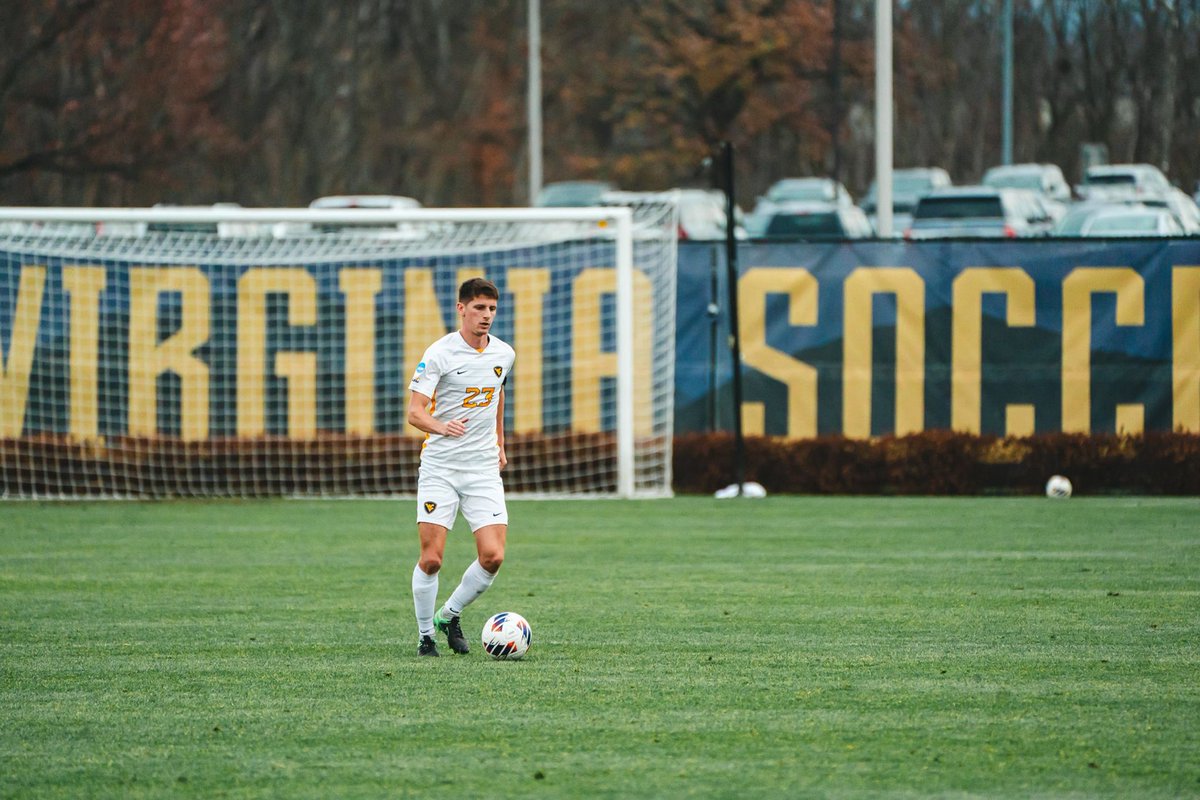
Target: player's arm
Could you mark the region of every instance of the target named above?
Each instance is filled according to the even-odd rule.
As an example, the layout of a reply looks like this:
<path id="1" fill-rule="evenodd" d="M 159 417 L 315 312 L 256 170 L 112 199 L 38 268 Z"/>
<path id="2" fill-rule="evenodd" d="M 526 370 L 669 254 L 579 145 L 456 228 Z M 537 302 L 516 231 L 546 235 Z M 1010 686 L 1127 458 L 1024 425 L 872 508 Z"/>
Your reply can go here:
<path id="1" fill-rule="evenodd" d="M 443 422 L 437 419 L 430 413 L 429 409 L 433 399 L 417 391 L 412 391 L 409 404 L 407 417 L 408 423 L 426 433 L 447 436 L 454 438 L 462 436 L 465 432 L 465 419 L 453 419 Z"/>
<path id="2" fill-rule="evenodd" d="M 498 393 L 496 430 L 499 453 L 499 467 L 502 471 L 507 464 L 507 458 L 505 452 L 504 419 L 504 399 L 505 395 L 503 385 L 500 386 Z"/>

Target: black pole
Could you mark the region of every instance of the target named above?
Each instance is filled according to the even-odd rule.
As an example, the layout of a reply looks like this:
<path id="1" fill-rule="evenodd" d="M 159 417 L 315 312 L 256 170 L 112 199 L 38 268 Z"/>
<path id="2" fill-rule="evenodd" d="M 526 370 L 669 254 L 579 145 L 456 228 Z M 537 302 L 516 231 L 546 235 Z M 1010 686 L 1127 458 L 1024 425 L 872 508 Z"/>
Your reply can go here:
<path id="1" fill-rule="evenodd" d="M 718 295 L 719 291 L 718 254 L 714 247 L 710 252 L 710 279 L 708 312 L 709 316 L 709 379 L 707 411 L 708 432 L 716 432 L 719 428 L 717 395 L 718 387 L 718 355 L 720 316 Z"/>
<path id="2" fill-rule="evenodd" d="M 738 270 L 736 237 L 734 149 L 731 142 L 726 141 L 721 144 L 722 151 L 723 179 L 727 213 L 725 246 L 726 252 L 727 285 L 730 321 L 730 332 L 729 343 L 731 352 L 733 376 L 733 418 L 735 442 L 734 453 L 734 473 L 738 494 L 742 495 L 742 488 L 745 481 L 745 451 L 742 424 L 742 376 L 740 350 L 740 332 L 738 308 Z"/>

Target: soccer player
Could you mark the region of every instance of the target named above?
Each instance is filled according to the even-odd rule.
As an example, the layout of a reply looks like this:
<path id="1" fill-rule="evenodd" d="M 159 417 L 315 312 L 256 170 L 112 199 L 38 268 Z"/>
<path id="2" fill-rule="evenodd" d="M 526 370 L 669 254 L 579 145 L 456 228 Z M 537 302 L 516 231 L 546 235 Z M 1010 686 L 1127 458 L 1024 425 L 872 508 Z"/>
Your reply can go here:
<path id="1" fill-rule="evenodd" d="M 446 634 L 450 648 L 461 655 L 470 651 L 459 622 L 462 611 L 491 585 L 504 558 L 508 518 L 500 472 L 507 464 L 504 447 L 504 386 L 515 359 L 514 348 L 491 334 L 500 297 L 496 285 L 482 278 L 472 278 L 461 285 L 456 306 L 461 328 L 431 344 L 413 375 L 407 421 L 427 434 L 419 467 L 417 522 L 421 554 L 413 572 L 412 589 L 419 636 L 418 656 L 438 656 L 434 635 L 435 629 Z M 458 586 L 435 615 L 435 606 L 446 538 L 460 508 L 474 535 L 478 557 L 465 571 Z"/>

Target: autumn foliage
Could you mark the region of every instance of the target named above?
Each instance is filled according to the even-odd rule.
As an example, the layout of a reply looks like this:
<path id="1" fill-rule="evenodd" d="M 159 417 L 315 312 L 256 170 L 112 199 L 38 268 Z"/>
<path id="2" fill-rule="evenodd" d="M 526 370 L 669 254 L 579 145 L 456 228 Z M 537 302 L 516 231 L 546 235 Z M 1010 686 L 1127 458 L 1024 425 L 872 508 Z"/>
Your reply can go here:
<path id="1" fill-rule="evenodd" d="M 130 205 L 235 201 L 248 205 L 304 205 L 320 193 L 379 192 L 416 196 L 428 205 L 507 205 L 527 202 L 526 23 L 524 2 L 405 0 L 335 4 L 320 0 L 7 0 L 0 11 L 0 203 L 42 205 Z M 740 199 L 746 205 L 778 177 L 834 173 L 860 194 L 873 176 L 873 0 L 657 0 L 653 2 L 541 3 L 545 181 L 600 177 L 632 190 L 707 183 L 704 160 L 723 139 L 738 147 Z M 1161 163 L 1187 189 L 1200 174 L 1199 109 L 1187 99 L 1200 95 L 1200 16 L 1191 4 L 1016 0 L 1015 159 L 1057 162 L 1076 180 L 1081 142 L 1104 143 L 1113 160 Z M 999 160 L 1001 56 L 997 1 L 898 3 L 895 12 L 895 164 L 945 166 L 959 182 L 970 182 Z"/>

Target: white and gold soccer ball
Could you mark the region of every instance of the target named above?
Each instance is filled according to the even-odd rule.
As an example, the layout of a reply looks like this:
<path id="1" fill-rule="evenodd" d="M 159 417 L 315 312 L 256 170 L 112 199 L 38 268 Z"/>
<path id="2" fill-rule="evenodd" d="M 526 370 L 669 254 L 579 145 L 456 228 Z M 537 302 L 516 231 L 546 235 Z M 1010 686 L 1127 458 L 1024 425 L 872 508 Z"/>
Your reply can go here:
<path id="1" fill-rule="evenodd" d="M 1052 475 L 1046 483 L 1045 492 L 1046 496 L 1053 499 L 1066 499 L 1071 497 L 1073 488 L 1071 482 L 1067 477 L 1060 475 Z"/>
<path id="2" fill-rule="evenodd" d="M 523 616 L 514 612 L 506 611 L 495 614 L 484 623 L 481 636 L 483 647 L 487 653 L 497 660 L 513 660 L 522 658 L 529 648 L 531 641 L 531 627 Z"/>

